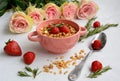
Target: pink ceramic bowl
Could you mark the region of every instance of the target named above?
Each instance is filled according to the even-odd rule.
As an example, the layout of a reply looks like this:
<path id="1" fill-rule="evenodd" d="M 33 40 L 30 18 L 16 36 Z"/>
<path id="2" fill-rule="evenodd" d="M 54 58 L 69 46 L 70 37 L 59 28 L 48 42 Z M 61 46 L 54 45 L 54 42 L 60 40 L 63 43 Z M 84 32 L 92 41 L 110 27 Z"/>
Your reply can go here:
<path id="1" fill-rule="evenodd" d="M 42 22 L 37 26 L 36 31 L 31 32 L 28 36 L 28 39 L 31 41 L 35 42 L 39 42 L 42 46 L 44 48 L 50 52 L 54 53 L 55 54 L 61 54 L 66 52 L 72 48 L 78 41 L 80 37 L 81 36 L 85 34 L 86 34 L 87 31 L 85 27 L 81 27 L 76 23 L 72 21 L 68 20 L 60 19 L 54 19 L 52 20 L 47 20 Z M 67 37 L 63 38 L 55 38 L 42 35 L 42 33 L 40 31 L 41 28 L 48 24 L 55 23 L 55 24 L 58 23 L 62 23 L 62 22 L 66 24 L 71 25 L 73 28 L 74 26 L 77 31 L 77 33 L 72 35 L 72 36 Z"/>

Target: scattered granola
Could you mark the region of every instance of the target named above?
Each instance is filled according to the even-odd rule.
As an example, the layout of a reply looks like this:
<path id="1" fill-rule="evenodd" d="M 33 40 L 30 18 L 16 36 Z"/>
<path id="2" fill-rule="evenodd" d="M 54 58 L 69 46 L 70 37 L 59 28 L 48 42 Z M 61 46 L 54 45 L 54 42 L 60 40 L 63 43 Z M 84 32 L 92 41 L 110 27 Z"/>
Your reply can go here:
<path id="1" fill-rule="evenodd" d="M 50 64 L 48 65 L 44 65 L 43 68 L 43 72 L 50 73 L 54 75 L 59 74 L 64 74 L 64 75 L 68 73 L 69 71 L 68 70 L 70 66 L 76 66 L 77 65 L 77 61 L 82 60 L 80 59 L 84 58 L 85 52 L 84 50 L 80 50 L 80 52 L 79 53 L 75 53 L 72 57 L 71 55 L 68 60 L 64 60 L 64 56 L 58 57 L 56 57 L 54 61 L 49 61 L 49 59 L 46 60 L 50 62 Z M 55 67 L 57 70 L 56 72 L 52 70 L 54 70 Z"/>

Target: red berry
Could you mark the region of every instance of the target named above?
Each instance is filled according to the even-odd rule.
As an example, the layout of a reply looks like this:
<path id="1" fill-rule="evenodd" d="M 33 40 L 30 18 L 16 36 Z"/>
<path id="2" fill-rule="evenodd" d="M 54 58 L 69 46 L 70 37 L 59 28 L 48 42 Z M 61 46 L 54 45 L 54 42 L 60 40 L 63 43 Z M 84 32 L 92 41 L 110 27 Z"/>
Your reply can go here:
<path id="1" fill-rule="evenodd" d="M 103 67 L 101 62 L 100 62 L 96 60 L 92 62 L 91 67 L 91 71 L 93 72 L 100 71 L 102 68 Z"/>
<path id="2" fill-rule="evenodd" d="M 35 57 L 35 56 L 34 52 L 29 52 L 31 51 L 27 52 L 26 52 L 23 57 L 24 63 L 29 65 L 30 64 L 34 61 Z"/>
<path id="3" fill-rule="evenodd" d="M 100 22 L 99 21 L 95 21 L 93 24 L 94 29 L 95 28 L 100 27 Z"/>
<path id="4" fill-rule="evenodd" d="M 102 46 L 102 42 L 99 40 L 95 40 L 92 44 L 92 48 L 95 50 L 100 50 Z"/>
<path id="5" fill-rule="evenodd" d="M 63 26 L 59 28 L 60 30 L 60 32 L 69 33 L 70 31 L 70 30 L 67 26 Z"/>
<path id="6" fill-rule="evenodd" d="M 8 42 L 6 42 L 6 46 L 4 48 L 5 53 L 12 56 L 21 56 L 22 55 L 22 51 L 21 48 L 17 42 L 18 41 L 12 40 L 8 40 Z"/>
<path id="7" fill-rule="evenodd" d="M 60 31 L 58 27 L 53 27 L 50 29 L 50 33 L 53 34 L 58 34 Z"/>

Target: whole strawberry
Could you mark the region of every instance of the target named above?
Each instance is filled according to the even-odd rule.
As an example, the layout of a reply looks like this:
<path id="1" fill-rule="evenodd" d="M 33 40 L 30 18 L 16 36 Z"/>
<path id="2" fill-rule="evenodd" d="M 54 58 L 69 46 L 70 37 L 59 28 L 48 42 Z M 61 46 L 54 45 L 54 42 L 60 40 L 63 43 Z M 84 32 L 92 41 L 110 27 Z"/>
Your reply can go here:
<path id="1" fill-rule="evenodd" d="M 60 29 L 60 32 L 69 33 L 70 31 L 70 29 L 66 26 L 62 26 L 58 29 Z"/>
<path id="2" fill-rule="evenodd" d="M 29 65 L 30 64 L 34 61 L 35 57 L 35 53 L 33 52 L 29 52 L 31 51 L 27 52 L 26 52 L 23 57 L 24 63 Z"/>
<path id="3" fill-rule="evenodd" d="M 21 48 L 17 42 L 18 41 L 13 40 L 9 40 L 6 42 L 6 46 L 4 48 L 4 52 L 9 55 L 14 56 L 21 56 L 22 55 L 22 51 Z"/>
<path id="4" fill-rule="evenodd" d="M 100 27 L 100 22 L 99 21 L 95 21 L 93 24 L 93 27 L 96 28 Z"/>
<path id="5" fill-rule="evenodd" d="M 102 42 L 99 40 L 95 40 L 92 44 L 92 48 L 95 50 L 97 50 L 101 49 L 102 45 Z"/>
<path id="6" fill-rule="evenodd" d="M 60 31 L 58 27 L 52 27 L 50 30 L 50 34 L 58 34 Z"/>
<path id="7" fill-rule="evenodd" d="M 96 60 L 92 62 L 91 66 L 91 70 L 92 72 L 96 72 L 101 70 L 103 66 L 102 67 L 102 63 Z"/>

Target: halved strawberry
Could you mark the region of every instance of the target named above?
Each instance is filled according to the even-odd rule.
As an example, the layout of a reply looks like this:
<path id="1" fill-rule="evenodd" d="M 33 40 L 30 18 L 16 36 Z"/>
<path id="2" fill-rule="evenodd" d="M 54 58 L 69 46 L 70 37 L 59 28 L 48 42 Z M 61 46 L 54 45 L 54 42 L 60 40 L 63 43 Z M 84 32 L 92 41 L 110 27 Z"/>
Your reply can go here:
<path id="1" fill-rule="evenodd" d="M 30 51 L 29 51 L 25 53 L 23 57 L 24 63 L 29 65 L 30 64 L 34 61 L 35 57 L 35 53 Z"/>
<path id="2" fill-rule="evenodd" d="M 69 33 L 70 31 L 70 29 L 66 26 L 61 26 L 60 28 L 59 26 L 60 32 Z"/>
<path id="3" fill-rule="evenodd" d="M 22 51 L 21 48 L 17 42 L 18 41 L 12 40 L 8 40 L 8 42 L 6 42 L 6 46 L 4 48 L 5 53 L 12 56 L 21 56 L 22 55 Z"/>
<path id="4" fill-rule="evenodd" d="M 60 31 L 58 27 L 53 27 L 50 29 L 50 33 L 53 34 L 58 34 Z"/>

